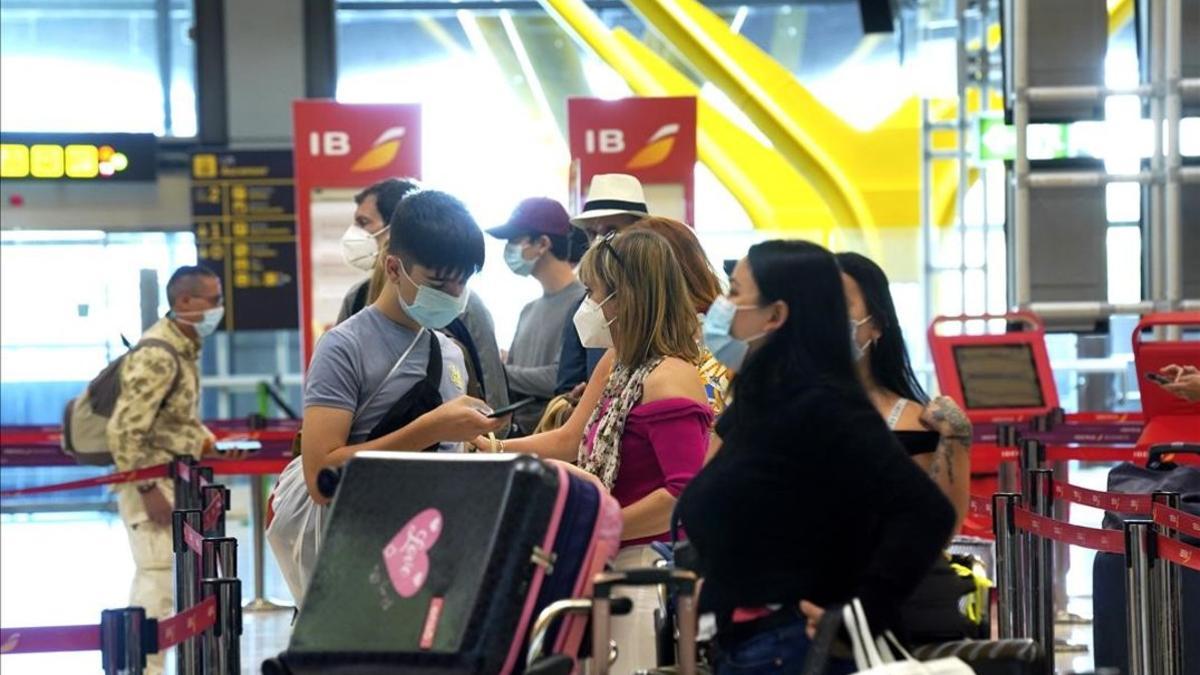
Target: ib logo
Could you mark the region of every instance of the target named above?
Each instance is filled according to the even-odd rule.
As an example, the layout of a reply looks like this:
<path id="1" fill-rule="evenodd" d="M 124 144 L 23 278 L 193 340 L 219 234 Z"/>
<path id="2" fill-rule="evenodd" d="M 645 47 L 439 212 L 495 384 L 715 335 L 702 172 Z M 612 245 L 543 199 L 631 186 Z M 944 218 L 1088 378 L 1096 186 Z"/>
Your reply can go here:
<path id="1" fill-rule="evenodd" d="M 670 156 L 681 126 L 675 122 L 664 125 L 651 135 L 643 147 L 638 150 L 626 163 L 625 168 L 629 170 L 647 169 L 662 163 Z M 620 129 L 590 129 L 585 131 L 585 151 L 589 154 L 620 154 L 625 152 L 627 148 L 624 131 Z"/>
<path id="2" fill-rule="evenodd" d="M 395 160 L 406 132 L 405 127 L 393 127 L 384 131 L 367 151 L 357 158 L 351 168 L 351 172 L 367 172 L 376 171 L 389 165 Z M 314 131 L 309 134 L 309 149 L 312 156 L 342 157 L 351 154 L 352 149 L 349 134 L 344 131 L 331 130 L 322 132 Z"/>

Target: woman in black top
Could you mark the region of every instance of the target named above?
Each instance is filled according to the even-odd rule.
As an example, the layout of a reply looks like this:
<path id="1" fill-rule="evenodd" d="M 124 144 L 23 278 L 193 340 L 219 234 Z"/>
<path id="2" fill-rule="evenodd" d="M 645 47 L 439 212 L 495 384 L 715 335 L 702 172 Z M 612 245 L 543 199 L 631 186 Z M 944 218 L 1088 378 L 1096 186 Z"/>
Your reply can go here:
<path id="1" fill-rule="evenodd" d="M 897 608 L 931 565 L 949 536 L 955 513 L 941 492 L 904 452 L 866 396 L 856 376 L 851 353 L 851 332 L 838 264 L 830 252 L 810 242 L 776 240 L 755 245 L 733 271 L 730 296 L 715 303 L 705 322 L 705 340 L 715 355 L 738 373 L 732 384 L 732 403 L 715 427 L 723 448 L 682 493 L 678 507 L 683 525 L 698 554 L 705 580 L 701 605 L 717 614 L 721 652 L 718 673 L 792 673 L 800 671 L 807 650 L 806 619 L 798 610 L 801 602 L 814 620 L 824 606 L 860 597 L 874 629 L 893 627 Z"/>

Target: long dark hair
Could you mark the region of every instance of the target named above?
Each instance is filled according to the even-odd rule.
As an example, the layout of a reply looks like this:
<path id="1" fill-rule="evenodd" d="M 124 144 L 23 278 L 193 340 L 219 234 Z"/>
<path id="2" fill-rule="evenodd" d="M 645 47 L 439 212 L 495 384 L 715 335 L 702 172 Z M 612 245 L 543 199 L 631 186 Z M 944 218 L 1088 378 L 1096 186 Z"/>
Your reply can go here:
<path id="1" fill-rule="evenodd" d="M 867 310 L 880 334 L 867 356 L 872 376 L 877 384 L 887 390 L 921 404 L 928 403 L 928 396 L 918 381 L 912 368 L 890 291 L 889 281 L 883 270 L 869 258 L 856 253 L 839 253 L 836 258 L 844 272 L 856 281 L 862 293 Z"/>
<path id="2" fill-rule="evenodd" d="M 854 369 L 848 332 L 848 314 L 839 267 L 832 253 L 817 244 L 799 240 L 773 240 L 756 244 L 748 250 L 747 261 L 764 305 L 781 300 L 788 306 L 788 318 L 748 359 L 733 381 L 733 400 L 744 405 L 734 407 L 763 409 L 777 404 L 801 390 L 817 385 L 829 386 L 866 401 L 866 396 Z"/>

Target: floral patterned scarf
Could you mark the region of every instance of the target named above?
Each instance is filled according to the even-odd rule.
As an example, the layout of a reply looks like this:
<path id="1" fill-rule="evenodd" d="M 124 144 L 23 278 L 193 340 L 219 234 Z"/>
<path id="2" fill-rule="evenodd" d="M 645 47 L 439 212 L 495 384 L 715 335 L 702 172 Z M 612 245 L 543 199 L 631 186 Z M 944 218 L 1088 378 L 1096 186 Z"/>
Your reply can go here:
<path id="1" fill-rule="evenodd" d="M 620 444 L 629 411 L 642 399 L 645 379 L 664 359 L 660 357 L 651 360 L 632 370 L 622 364 L 615 365 L 603 392 L 600 403 L 593 412 L 585 428 L 585 434 L 578 453 L 577 465 L 600 479 L 608 490 L 613 488 L 620 464 Z M 593 438 L 589 445 L 589 437 Z"/>

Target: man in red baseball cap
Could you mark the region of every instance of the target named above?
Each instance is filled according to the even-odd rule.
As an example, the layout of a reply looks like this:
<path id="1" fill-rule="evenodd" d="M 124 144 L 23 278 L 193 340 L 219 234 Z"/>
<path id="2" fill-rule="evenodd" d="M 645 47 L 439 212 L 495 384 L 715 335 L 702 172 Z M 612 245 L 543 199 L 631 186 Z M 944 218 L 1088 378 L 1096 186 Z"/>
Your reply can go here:
<path id="1" fill-rule="evenodd" d="M 531 434 L 541 417 L 546 404 L 555 394 L 564 329 L 585 295 L 584 288 L 575 277 L 574 269 L 587 246 L 586 237 L 582 230 L 572 227 L 568 214 L 560 202 L 547 198 L 531 198 L 520 202 L 505 225 L 488 230 L 490 235 L 507 241 L 504 258 L 511 271 L 520 276 L 533 276 L 543 287 L 543 296 L 529 303 L 522 309 L 513 342 L 505 360 L 511 399 L 534 397 L 540 404 L 523 407 L 513 415 L 521 435 Z"/>

